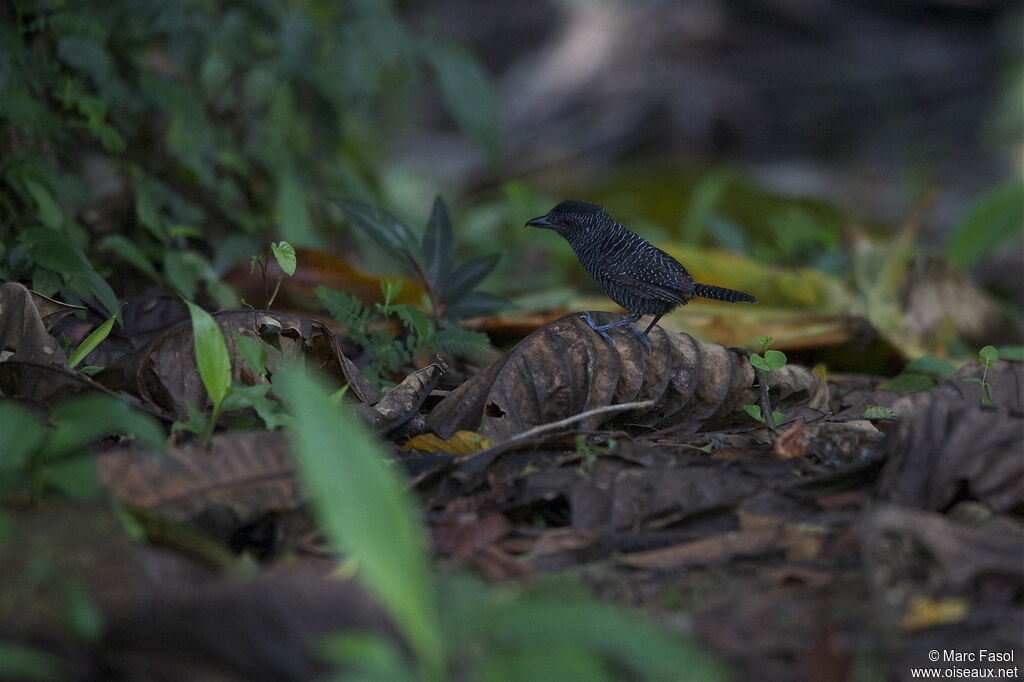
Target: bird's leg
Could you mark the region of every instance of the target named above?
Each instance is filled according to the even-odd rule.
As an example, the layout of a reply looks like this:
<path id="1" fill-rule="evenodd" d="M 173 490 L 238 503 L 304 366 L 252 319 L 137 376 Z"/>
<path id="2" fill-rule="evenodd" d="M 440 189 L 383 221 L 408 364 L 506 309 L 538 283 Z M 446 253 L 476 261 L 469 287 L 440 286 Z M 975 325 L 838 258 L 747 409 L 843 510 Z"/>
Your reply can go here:
<path id="1" fill-rule="evenodd" d="M 634 327 L 630 326 L 629 329 L 644 345 L 647 349 L 649 353 L 653 352 L 648 336 L 648 334 L 651 330 L 661 318 L 664 315 L 657 315 L 643 332 L 637 331 Z"/>
<path id="2" fill-rule="evenodd" d="M 606 330 L 622 326 L 628 326 L 629 329 L 633 330 L 631 324 L 639 319 L 640 315 L 635 313 L 631 313 L 621 320 L 611 323 L 603 325 L 597 325 L 592 319 L 588 310 L 579 316 L 586 321 L 591 328 L 599 333 L 614 346 L 615 342 Z"/>

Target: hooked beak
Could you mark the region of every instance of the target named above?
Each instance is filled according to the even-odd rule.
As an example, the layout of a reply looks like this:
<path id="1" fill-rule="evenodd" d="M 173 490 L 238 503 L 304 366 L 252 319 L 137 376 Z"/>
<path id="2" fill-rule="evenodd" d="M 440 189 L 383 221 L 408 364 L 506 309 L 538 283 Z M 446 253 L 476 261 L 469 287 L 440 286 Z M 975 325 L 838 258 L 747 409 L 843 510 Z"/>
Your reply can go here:
<path id="1" fill-rule="evenodd" d="M 553 225 L 549 220 L 547 216 L 545 215 L 533 219 L 527 222 L 524 226 L 530 226 L 540 228 L 547 228 L 549 229 L 553 227 Z"/>

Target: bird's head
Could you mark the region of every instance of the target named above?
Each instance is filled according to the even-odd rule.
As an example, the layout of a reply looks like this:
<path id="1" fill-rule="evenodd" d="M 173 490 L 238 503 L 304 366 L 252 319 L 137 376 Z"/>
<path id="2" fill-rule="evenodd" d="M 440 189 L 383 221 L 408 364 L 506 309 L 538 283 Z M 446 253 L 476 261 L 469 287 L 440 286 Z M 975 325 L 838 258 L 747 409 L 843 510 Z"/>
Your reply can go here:
<path id="1" fill-rule="evenodd" d="M 606 219 L 607 215 L 602 206 L 582 200 L 566 200 L 558 204 L 545 215 L 528 221 L 525 225 L 541 228 L 554 230 L 567 239 L 586 232 L 589 228 L 599 223 L 602 219 Z"/>

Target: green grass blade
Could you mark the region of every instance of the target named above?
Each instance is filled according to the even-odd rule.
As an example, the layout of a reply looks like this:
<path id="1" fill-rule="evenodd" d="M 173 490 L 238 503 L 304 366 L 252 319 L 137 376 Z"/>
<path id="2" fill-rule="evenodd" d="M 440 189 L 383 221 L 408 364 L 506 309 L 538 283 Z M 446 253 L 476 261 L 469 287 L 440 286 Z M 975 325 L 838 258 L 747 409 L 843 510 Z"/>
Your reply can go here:
<path id="1" fill-rule="evenodd" d="M 355 559 L 359 567 L 359 577 L 389 611 L 411 645 L 428 677 L 436 677 L 444 667 L 444 655 L 437 617 L 436 595 L 430 576 L 423 531 L 418 521 L 414 503 L 405 484 L 386 460 L 387 454 L 363 424 L 345 410 L 330 406 L 330 393 L 312 378 L 294 368 L 279 373 L 275 378 L 274 387 L 284 398 L 295 420 L 295 426 L 290 432 L 300 480 L 311 501 L 323 531 L 335 549 Z"/>
<path id="2" fill-rule="evenodd" d="M 79 363 L 101 343 L 107 338 L 111 331 L 116 320 L 116 314 L 114 314 L 87 336 L 68 359 L 68 366 L 72 368 L 76 367 Z"/>

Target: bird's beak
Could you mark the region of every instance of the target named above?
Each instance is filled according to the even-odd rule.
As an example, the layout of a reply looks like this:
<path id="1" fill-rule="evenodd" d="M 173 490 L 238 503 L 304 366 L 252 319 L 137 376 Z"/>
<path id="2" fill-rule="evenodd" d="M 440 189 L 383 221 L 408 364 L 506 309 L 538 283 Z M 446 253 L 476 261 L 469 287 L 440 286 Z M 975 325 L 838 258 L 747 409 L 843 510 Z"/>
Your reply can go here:
<path id="1" fill-rule="evenodd" d="M 553 224 L 549 220 L 547 216 L 545 215 L 533 219 L 527 222 L 524 226 L 529 226 L 541 228 L 552 228 Z"/>

